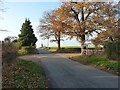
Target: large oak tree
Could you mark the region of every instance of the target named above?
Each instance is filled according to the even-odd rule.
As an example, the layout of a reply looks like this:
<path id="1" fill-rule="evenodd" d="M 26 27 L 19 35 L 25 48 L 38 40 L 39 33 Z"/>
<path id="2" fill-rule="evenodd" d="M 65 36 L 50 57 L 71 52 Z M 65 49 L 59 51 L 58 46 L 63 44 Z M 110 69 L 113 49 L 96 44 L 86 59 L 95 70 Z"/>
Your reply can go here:
<path id="1" fill-rule="evenodd" d="M 113 26 L 113 27 L 108 29 L 104 31 L 102 31 L 98 34 L 96 38 L 92 39 L 92 43 L 93 42 L 95 46 L 102 45 L 103 45 L 108 42 L 112 42 L 120 40 L 120 30 L 119 32 L 120 29 L 118 28 L 118 24 L 117 27 Z"/>
<path id="2" fill-rule="evenodd" d="M 101 31 L 94 40 L 93 38 L 92 41 L 96 46 L 99 45 L 103 45 L 108 42 L 111 42 L 120 40 L 120 27 L 119 23 L 120 21 L 119 16 L 120 12 L 119 11 L 119 7 L 117 3 L 116 6 L 115 4 L 112 8 L 112 4 L 110 7 L 110 5 L 108 6 L 109 10 L 105 12 L 107 13 L 106 14 L 109 16 L 103 18 L 107 18 L 104 20 L 104 24 L 103 25 L 105 30 Z M 114 7 L 116 8 L 113 8 Z M 110 10 L 112 11 L 109 11 Z"/>
<path id="3" fill-rule="evenodd" d="M 60 8 L 58 8 L 57 12 L 59 16 L 59 17 L 63 17 L 66 24 L 70 26 L 67 28 L 65 33 L 68 35 L 72 36 L 71 37 L 75 36 L 80 42 L 82 47 L 81 50 L 81 54 L 83 54 L 84 48 L 83 50 L 83 46 L 86 41 L 86 35 L 94 36 L 93 35 L 94 32 L 98 33 L 102 30 L 106 30 L 106 27 L 108 26 L 104 26 L 104 21 L 107 22 L 107 20 L 109 17 L 114 19 L 114 13 L 116 13 L 117 12 L 115 8 L 117 8 L 117 5 L 112 3 L 106 2 L 75 2 L 69 1 L 71 2 L 63 2 Z"/>

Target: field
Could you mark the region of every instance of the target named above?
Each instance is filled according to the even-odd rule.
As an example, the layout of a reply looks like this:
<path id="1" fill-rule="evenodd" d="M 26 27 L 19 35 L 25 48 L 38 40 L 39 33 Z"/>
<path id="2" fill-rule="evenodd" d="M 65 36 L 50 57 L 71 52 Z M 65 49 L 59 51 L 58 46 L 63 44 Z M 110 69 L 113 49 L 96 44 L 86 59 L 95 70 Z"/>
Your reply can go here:
<path id="1" fill-rule="evenodd" d="M 63 46 L 60 48 L 81 48 L 81 46 Z M 94 48 L 94 46 L 88 46 L 88 48 Z M 51 46 L 53 47 L 49 47 L 52 48 L 58 48 L 55 46 Z"/>

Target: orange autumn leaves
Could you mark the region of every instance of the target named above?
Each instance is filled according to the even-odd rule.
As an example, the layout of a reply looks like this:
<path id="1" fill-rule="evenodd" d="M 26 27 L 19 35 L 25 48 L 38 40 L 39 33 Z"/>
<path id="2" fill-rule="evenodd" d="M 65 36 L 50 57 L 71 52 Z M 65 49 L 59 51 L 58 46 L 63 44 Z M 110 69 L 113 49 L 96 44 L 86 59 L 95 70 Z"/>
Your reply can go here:
<path id="1" fill-rule="evenodd" d="M 53 41 L 60 41 L 63 36 L 66 35 L 70 37 L 71 37 L 75 36 L 77 40 L 81 42 L 82 46 L 86 41 L 86 35 L 92 36 L 93 38 L 93 33 L 99 33 L 104 30 L 107 31 L 111 30 L 109 31 L 112 33 L 111 29 L 112 30 L 116 30 L 117 28 L 117 16 L 116 18 L 118 5 L 117 3 L 107 2 L 75 2 L 69 1 L 71 2 L 63 2 L 60 7 L 50 12 L 49 13 L 49 20 L 47 19 L 49 23 L 46 24 L 46 22 L 44 23 L 42 23 L 42 25 L 45 25 L 45 27 L 41 29 L 41 28 L 38 30 L 43 31 L 41 34 L 43 37 L 45 34 L 43 35 L 45 28 L 48 33 L 49 31 L 49 35 L 51 38 L 51 36 L 55 37 L 55 40 Z M 41 18 L 44 20 L 45 20 L 46 17 Z M 40 25 L 41 26 L 41 23 Z"/>

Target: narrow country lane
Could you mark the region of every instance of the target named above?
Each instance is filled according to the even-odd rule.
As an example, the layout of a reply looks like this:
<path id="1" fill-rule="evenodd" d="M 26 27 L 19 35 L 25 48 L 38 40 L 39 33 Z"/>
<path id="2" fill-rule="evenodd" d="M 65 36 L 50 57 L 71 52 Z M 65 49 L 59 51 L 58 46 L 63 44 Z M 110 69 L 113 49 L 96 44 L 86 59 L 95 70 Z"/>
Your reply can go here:
<path id="1" fill-rule="evenodd" d="M 36 59 L 36 62 L 40 62 L 42 65 L 44 69 L 46 74 L 48 77 L 52 88 L 118 88 L 118 76 L 111 74 L 101 70 L 99 70 L 95 68 L 85 65 L 82 64 L 71 60 L 64 56 L 57 54 L 51 53 L 42 49 L 39 49 L 39 53 L 41 54 L 30 56 L 24 56 L 22 57 L 34 58 L 35 61 Z"/>

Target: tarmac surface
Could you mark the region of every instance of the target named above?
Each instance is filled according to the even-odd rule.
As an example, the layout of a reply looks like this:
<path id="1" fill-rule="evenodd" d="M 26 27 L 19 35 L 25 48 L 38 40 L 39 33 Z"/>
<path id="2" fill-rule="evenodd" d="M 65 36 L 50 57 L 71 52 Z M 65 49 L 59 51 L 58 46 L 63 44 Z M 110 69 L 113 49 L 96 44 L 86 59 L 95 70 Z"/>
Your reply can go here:
<path id="1" fill-rule="evenodd" d="M 118 76 L 101 70 L 99 70 L 95 68 L 90 66 L 84 65 L 80 63 L 69 59 L 63 55 L 57 54 L 52 53 L 42 49 L 39 49 L 39 54 L 31 56 L 22 56 L 25 57 L 32 59 L 37 62 L 41 64 L 49 80 L 49 88 L 118 88 Z"/>

